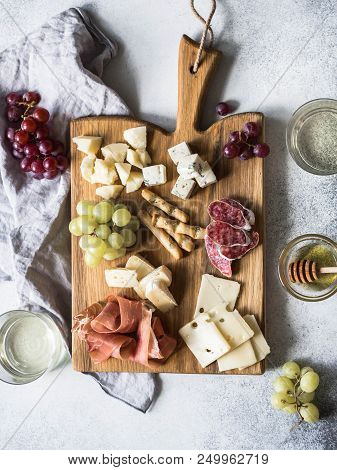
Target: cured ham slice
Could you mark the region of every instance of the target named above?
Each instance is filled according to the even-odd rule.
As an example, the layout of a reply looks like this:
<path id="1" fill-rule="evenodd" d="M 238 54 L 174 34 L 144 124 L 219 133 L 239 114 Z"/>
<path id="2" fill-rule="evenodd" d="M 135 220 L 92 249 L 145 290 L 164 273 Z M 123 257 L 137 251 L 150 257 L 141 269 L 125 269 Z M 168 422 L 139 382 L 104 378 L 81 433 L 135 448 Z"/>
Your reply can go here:
<path id="1" fill-rule="evenodd" d="M 220 255 L 230 261 L 234 261 L 233 260 L 242 258 L 247 252 L 253 249 L 258 245 L 259 241 L 259 235 L 257 232 L 253 232 L 251 242 L 248 246 L 244 246 L 240 245 L 230 247 L 224 246 L 219 246 L 218 248 Z"/>
<path id="2" fill-rule="evenodd" d="M 81 340 L 85 340 L 87 335 L 92 329 L 91 325 L 91 321 L 101 312 L 104 306 L 104 303 L 98 302 L 93 304 L 82 312 L 75 316 L 72 331 L 77 331 L 78 335 Z"/>
<path id="3" fill-rule="evenodd" d="M 104 361 L 111 357 L 119 359 L 128 359 L 131 357 L 136 346 L 136 340 L 125 335 L 109 334 L 104 334 L 93 331 L 87 335 L 86 341 L 88 345 L 88 349 L 90 357 L 94 363 L 99 363 Z"/>
<path id="4" fill-rule="evenodd" d="M 162 323 L 158 316 L 152 319 L 152 330 L 157 342 L 158 346 L 159 353 L 161 357 L 155 355 L 155 350 L 154 345 L 150 346 L 149 351 L 149 357 L 159 359 L 163 359 L 165 360 L 172 354 L 176 347 L 177 343 L 176 339 L 166 334 L 163 327 Z"/>
<path id="5" fill-rule="evenodd" d="M 138 325 L 137 338 L 137 344 L 136 349 L 132 357 L 134 361 L 144 365 L 148 365 L 149 351 L 149 347 L 151 336 L 151 327 L 152 311 L 144 306 L 141 313 L 141 318 Z"/>
<path id="6" fill-rule="evenodd" d="M 141 301 L 134 301 L 118 296 L 109 296 L 107 300 L 108 300 L 106 305 L 97 317 L 91 321 L 91 325 L 92 329 L 99 333 L 129 333 L 134 332 L 137 330 L 139 322 L 141 318 L 143 305 Z"/>
<path id="7" fill-rule="evenodd" d="M 228 260 L 220 255 L 219 251 L 219 247 L 207 234 L 205 237 L 205 245 L 208 256 L 210 261 L 213 266 L 217 269 L 224 275 L 231 278 L 232 274 L 231 261 Z"/>
<path id="8" fill-rule="evenodd" d="M 219 245 L 231 246 L 230 247 L 239 245 L 248 246 L 252 240 L 246 231 L 234 227 L 228 223 L 219 221 L 212 221 L 207 227 L 206 231 L 209 238 L 214 242 Z"/>
<path id="9" fill-rule="evenodd" d="M 215 201 L 210 204 L 208 208 L 208 212 L 212 220 L 215 221 L 225 222 L 231 225 L 235 228 L 247 230 L 251 229 L 250 219 L 244 211 L 245 208 L 239 204 L 240 208 L 232 204 L 232 200 L 224 199 L 219 201 Z"/>

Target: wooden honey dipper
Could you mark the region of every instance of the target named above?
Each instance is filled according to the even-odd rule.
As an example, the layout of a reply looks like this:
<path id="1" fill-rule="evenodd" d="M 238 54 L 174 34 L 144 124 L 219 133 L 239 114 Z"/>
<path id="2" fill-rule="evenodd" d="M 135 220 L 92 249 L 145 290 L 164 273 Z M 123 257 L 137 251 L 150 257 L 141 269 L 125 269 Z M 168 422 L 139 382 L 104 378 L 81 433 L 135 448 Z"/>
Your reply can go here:
<path id="1" fill-rule="evenodd" d="M 300 283 L 304 284 L 311 283 L 318 281 L 318 274 L 337 274 L 337 267 L 318 267 L 317 263 L 314 261 L 302 259 L 289 264 L 288 272 L 289 278 L 292 283 Z"/>

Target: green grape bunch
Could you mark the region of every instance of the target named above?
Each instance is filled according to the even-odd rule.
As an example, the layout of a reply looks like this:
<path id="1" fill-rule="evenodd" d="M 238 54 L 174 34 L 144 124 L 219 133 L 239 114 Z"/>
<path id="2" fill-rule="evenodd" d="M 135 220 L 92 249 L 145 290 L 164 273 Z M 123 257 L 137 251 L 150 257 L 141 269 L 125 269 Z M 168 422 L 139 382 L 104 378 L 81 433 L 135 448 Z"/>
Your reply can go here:
<path id="1" fill-rule="evenodd" d="M 309 423 L 313 423 L 319 421 L 319 411 L 316 405 L 312 403 L 315 397 L 315 392 L 319 384 L 319 375 L 310 367 L 305 367 L 301 369 L 299 365 L 293 361 L 288 361 L 282 367 L 283 375 L 278 376 L 273 382 L 274 392 L 271 398 L 271 404 L 275 409 L 284 411 L 289 414 L 297 414 L 301 422 L 304 421 Z"/>
<path id="2" fill-rule="evenodd" d="M 96 204 L 90 201 L 79 201 L 76 207 L 77 216 L 70 221 L 69 230 L 74 236 L 80 237 L 79 244 L 84 253 L 84 261 L 87 266 L 93 268 L 98 266 L 102 260 L 112 261 L 126 255 L 126 250 L 135 245 L 137 241 L 137 237 L 136 233 L 140 227 L 140 223 L 137 217 L 132 215 L 127 206 L 123 204 L 115 204 L 111 201 L 102 201 Z"/>

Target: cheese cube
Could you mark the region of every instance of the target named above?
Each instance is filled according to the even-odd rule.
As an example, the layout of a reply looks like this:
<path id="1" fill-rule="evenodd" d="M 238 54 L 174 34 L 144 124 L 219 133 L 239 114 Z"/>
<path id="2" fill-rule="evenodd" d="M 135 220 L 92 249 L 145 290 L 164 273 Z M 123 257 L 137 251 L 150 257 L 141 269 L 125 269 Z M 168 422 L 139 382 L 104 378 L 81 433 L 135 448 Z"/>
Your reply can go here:
<path id="1" fill-rule="evenodd" d="M 185 156 L 191 155 L 191 152 L 187 143 L 185 142 L 181 142 L 181 143 L 174 146 L 168 149 L 169 156 L 170 156 L 175 165 L 177 165 L 180 159 Z"/>
<path id="2" fill-rule="evenodd" d="M 115 167 L 122 184 L 125 186 L 126 184 L 131 171 L 131 165 L 127 163 L 115 163 Z"/>
<path id="3" fill-rule="evenodd" d="M 128 145 L 124 143 L 113 143 L 106 146 L 101 149 L 102 154 L 106 160 L 110 160 L 113 162 L 117 162 L 121 163 L 125 161 L 126 156 L 128 148 Z"/>
<path id="4" fill-rule="evenodd" d="M 270 348 L 263 335 L 254 315 L 247 315 L 243 318 L 246 322 L 254 332 L 254 336 L 250 339 L 258 362 L 264 359 L 270 352 Z"/>
<path id="5" fill-rule="evenodd" d="M 134 166 L 140 169 L 142 169 L 144 165 L 143 164 L 141 161 L 139 153 L 132 149 L 128 149 L 126 159 L 129 164 Z"/>
<path id="6" fill-rule="evenodd" d="M 163 282 L 166 286 L 170 286 L 172 282 L 172 272 L 165 266 L 163 265 L 153 270 L 148 274 L 140 280 L 140 286 L 143 290 L 145 293 L 147 284 L 153 281 L 154 280 L 158 280 Z"/>
<path id="7" fill-rule="evenodd" d="M 216 183 L 217 179 L 215 175 L 208 162 L 204 161 L 202 165 L 201 171 L 200 174 L 195 176 L 195 179 L 199 186 L 199 187 L 204 188 L 211 185 Z"/>
<path id="8" fill-rule="evenodd" d="M 146 150 L 137 149 L 136 151 L 138 155 L 140 161 L 143 166 L 144 167 L 145 167 L 151 164 L 151 158 L 149 154 Z"/>
<path id="9" fill-rule="evenodd" d="M 124 131 L 123 136 L 126 141 L 135 149 L 140 149 L 142 150 L 146 148 L 147 144 L 146 126 L 140 126 L 142 127 L 132 128 L 128 129 Z"/>
<path id="10" fill-rule="evenodd" d="M 208 312 L 213 308 L 222 303 L 227 307 L 229 311 L 233 311 L 240 291 L 240 284 L 237 282 L 215 277 L 209 274 L 204 274 L 202 277 L 194 317 L 195 317 L 204 312 Z"/>
<path id="11" fill-rule="evenodd" d="M 149 167 L 143 168 L 144 185 L 148 186 L 154 186 L 158 185 L 165 184 L 167 180 L 167 176 L 166 169 L 165 165 L 159 164 L 160 165 L 147 166 Z"/>
<path id="12" fill-rule="evenodd" d="M 256 363 L 257 361 L 251 341 L 247 341 L 238 347 L 218 359 L 218 363 L 219 371 L 222 372 L 238 368 L 241 369 L 248 367 Z"/>
<path id="13" fill-rule="evenodd" d="M 94 136 L 80 136 L 72 138 L 73 142 L 77 145 L 77 150 L 87 154 L 96 154 L 100 148 L 102 141 L 102 137 Z"/>
<path id="14" fill-rule="evenodd" d="M 96 158 L 96 154 L 90 154 L 83 158 L 83 159 L 81 163 L 80 169 L 82 177 L 87 181 L 90 183 L 92 182 L 91 180 L 94 170 L 94 166 Z"/>
<path id="15" fill-rule="evenodd" d="M 179 176 L 174 186 L 171 191 L 171 195 L 172 194 L 179 198 L 184 200 L 188 199 L 191 195 L 195 186 L 196 183 L 193 179 L 189 180 L 185 180 L 182 176 Z"/>
<path id="16" fill-rule="evenodd" d="M 155 279 L 146 284 L 146 288 L 145 293 L 147 299 L 158 309 L 162 312 L 167 312 L 173 309 L 173 308 L 178 305 L 168 288 L 166 283 L 163 280 Z"/>
<path id="17" fill-rule="evenodd" d="M 200 364 L 204 368 L 228 352 L 231 348 L 229 344 L 207 314 L 201 314 L 191 322 L 182 327 L 179 331 L 179 333 Z"/>
<path id="18" fill-rule="evenodd" d="M 104 185 L 106 186 L 101 186 L 97 188 L 96 189 L 96 195 L 97 195 L 107 200 L 112 199 L 117 199 L 124 187 L 121 185 Z"/>
<path id="19" fill-rule="evenodd" d="M 156 269 L 144 258 L 138 255 L 134 255 L 129 257 L 125 267 L 128 269 L 136 270 L 137 274 L 137 279 L 140 281 L 146 276 Z M 134 289 L 140 298 L 144 299 L 146 298 L 144 290 L 141 287 L 138 281 L 138 285 Z"/>
<path id="20" fill-rule="evenodd" d="M 225 305 L 222 304 L 216 307 L 215 307 L 208 312 L 208 314 L 219 330 L 230 345 L 232 349 L 237 347 L 251 338 L 254 334 L 253 330 L 251 329 L 241 316 L 237 310 L 232 312 L 228 312 Z"/>
<path id="21" fill-rule="evenodd" d="M 143 182 L 143 176 L 141 172 L 135 171 L 131 171 L 128 179 L 126 183 L 126 193 L 131 193 L 137 190 L 142 186 Z"/>
<path id="22" fill-rule="evenodd" d="M 181 176 L 186 180 L 192 179 L 197 177 L 201 175 L 202 168 L 204 161 L 200 158 L 198 154 L 195 154 L 187 156 L 181 158 L 177 166 L 177 170 L 180 176 Z"/>
<path id="23" fill-rule="evenodd" d="M 123 268 L 114 268 L 116 269 L 105 270 L 105 278 L 107 283 L 109 287 L 122 288 L 132 288 L 137 287 L 138 283 L 137 276 L 137 271 L 135 270 Z"/>
<path id="24" fill-rule="evenodd" d="M 111 163 L 105 160 L 103 160 L 98 158 L 95 160 L 94 171 L 91 177 L 91 183 L 99 183 L 109 185 L 113 184 L 118 178 L 117 172 L 116 172 L 114 163 Z"/>

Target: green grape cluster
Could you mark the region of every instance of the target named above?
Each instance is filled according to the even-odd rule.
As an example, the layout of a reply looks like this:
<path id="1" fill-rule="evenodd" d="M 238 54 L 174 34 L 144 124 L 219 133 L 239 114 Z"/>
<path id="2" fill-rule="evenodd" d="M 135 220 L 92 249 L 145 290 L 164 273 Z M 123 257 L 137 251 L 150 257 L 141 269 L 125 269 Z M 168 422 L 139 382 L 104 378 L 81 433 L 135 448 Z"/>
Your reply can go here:
<path id="1" fill-rule="evenodd" d="M 301 369 L 299 365 L 293 361 L 288 361 L 282 367 L 282 371 L 284 375 L 281 375 L 274 380 L 273 385 L 275 391 L 272 395 L 271 400 L 272 405 L 275 409 L 283 411 L 290 414 L 297 413 L 301 421 L 305 421 L 309 423 L 313 423 L 319 420 L 319 411 L 316 405 L 312 403 L 315 397 L 315 391 L 319 384 L 319 375 L 310 367 L 305 367 Z"/>
<path id="2" fill-rule="evenodd" d="M 90 201 L 81 201 L 77 204 L 76 209 L 78 216 L 70 221 L 69 228 L 70 232 L 74 235 L 80 237 L 79 246 L 84 252 L 84 260 L 86 265 L 93 268 L 99 265 L 103 259 L 110 261 L 125 256 L 127 248 L 131 247 L 136 243 L 137 239 L 136 233 L 140 227 L 140 223 L 137 217 L 132 215 L 126 205 L 122 204 L 114 204 L 109 201 L 103 201 L 96 204 Z"/>

